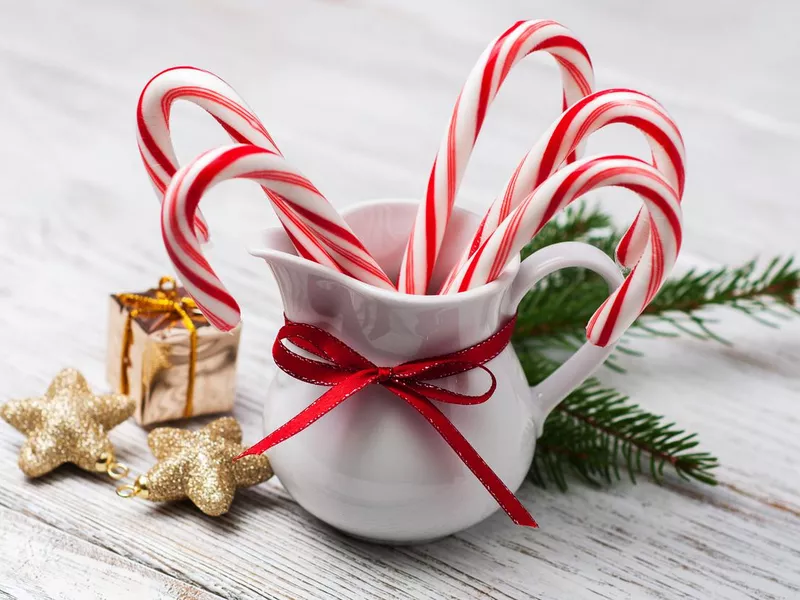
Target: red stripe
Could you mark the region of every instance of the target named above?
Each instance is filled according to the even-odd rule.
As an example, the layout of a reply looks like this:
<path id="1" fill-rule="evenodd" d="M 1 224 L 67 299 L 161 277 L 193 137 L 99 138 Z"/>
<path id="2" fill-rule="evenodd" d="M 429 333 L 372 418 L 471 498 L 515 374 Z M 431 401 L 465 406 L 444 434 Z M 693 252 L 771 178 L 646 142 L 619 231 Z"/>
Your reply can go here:
<path id="1" fill-rule="evenodd" d="M 517 208 L 510 218 L 512 219 L 502 236 L 497 253 L 493 260 L 486 281 L 491 281 L 492 274 L 497 270 L 498 263 L 505 260 L 509 253 L 509 247 L 515 242 L 522 217 L 527 211 L 535 195 L 530 194 Z M 578 178 L 589 168 L 597 163 L 599 159 L 595 159 L 587 163 L 570 174 L 558 187 L 551 198 L 540 223 L 546 223 L 558 209 L 565 194 Z"/>
<path id="2" fill-rule="evenodd" d="M 665 214 L 672 230 L 676 243 L 676 254 L 680 248 L 682 240 L 682 230 L 679 218 L 669 203 L 656 190 L 637 184 L 632 184 L 622 182 L 614 184 L 614 186 L 628 189 L 649 201 Z M 633 166 L 624 166 L 605 169 L 591 178 L 575 193 L 570 202 L 591 190 L 595 189 L 601 185 L 603 181 L 621 174 L 629 173 L 647 178 L 665 187 L 665 189 L 674 194 L 673 188 L 661 176 L 646 169 Z M 620 159 L 633 160 L 647 164 L 637 159 L 621 156 L 607 156 L 596 159 L 586 164 L 596 164 L 598 160 L 611 159 Z M 541 221 L 544 223 L 550 220 L 552 212 Z"/>
<path id="3" fill-rule="evenodd" d="M 366 250 L 358 239 L 346 229 L 299 205 L 269 189 L 264 188 L 276 206 L 290 222 L 308 237 L 308 242 L 312 244 L 321 252 L 342 272 L 352 275 L 344 269 L 330 255 L 323 246 L 317 243 L 315 235 L 301 221 L 294 217 L 292 213 L 298 213 L 325 230 L 329 231 L 348 241 L 366 253 Z M 258 178 L 284 182 L 301 187 L 319 196 L 321 201 L 327 202 L 309 180 L 300 175 L 276 170 L 262 170 L 243 173 L 237 177 L 244 178 Z M 362 269 L 384 280 L 389 281 L 380 269 L 347 250 L 335 244 L 328 238 L 323 238 L 327 243 L 329 247 Z M 292 240 L 299 253 L 307 256 L 311 254 L 296 237 L 292 236 Z"/>
<path id="4" fill-rule="evenodd" d="M 527 22 L 526 30 L 517 38 L 506 55 L 507 57 L 502 69 L 498 86 L 499 87 L 508 75 L 511 69 L 522 58 L 536 51 L 536 48 L 532 48 L 523 56 L 519 56 L 520 49 L 530 37 L 542 29 L 553 26 L 563 27 L 556 22 L 549 20 L 544 20 L 532 23 Z"/>
<path id="5" fill-rule="evenodd" d="M 243 144 L 251 143 L 246 137 L 241 134 L 234 128 L 226 123 L 221 119 L 214 115 L 212 115 L 217 122 L 228 134 L 234 141 L 238 143 Z"/>
<path id="6" fill-rule="evenodd" d="M 388 283 L 392 283 L 380 269 L 356 254 L 338 244 L 331 239 L 322 234 L 318 233 L 320 237 L 326 244 L 329 248 L 357 267 Z M 352 275 L 352 273 L 347 273 L 357 279 L 361 279 Z"/>
<path id="7" fill-rule="evenodd" d="M 568 48 L 579 51 L 587 61 L 591 67 L 591 60 L 584 46 L 577 40 L 570 36 L 562 35 L 560 36 L 554 36 L 538 44 L 535 51 L 544 50 L 551 54 L 561 67 L 566 71 L 573 80 L 578 88 L 579 92 L 584 96 L 591 94 L 593 90 L 591 85 L 582 72 L 576 65 L 567 59 L 558 55 L 557 52 L 558 48 Z"/>
<path id="8" fill-rule="evenodd" d="M 578 115 L 586 105 L 601 96 L 624 90 L 606 90 L 587 97 L 575 104 L 560 120 L 543 154 L 535 185 L 539 185 L 545 179 L 558 167 L 559 150 L 563 150 L 561 144 Z M 685 172 L 680 151 L 665 132 L 659 127 L 643 118 L 631 116 L 620 116 L 609 120 L 595 131 L 610 124 L 623 123 L 634 126 L 662 147 L 672 163 L 678 182 L 678 194 L 682 195 L 685 179 Z M 596 108 L 585 118 L 578 131 L 573 137 L 568 151 L 575 149 L 584 138 L 587 132 L 602 115 L 614 108 L 635 104 L 660 116 L 673 126 L 677 134 L 677 128 L 668 116 L 646 102 L 626 101 L 611 101 Z"/>
<path id="9" fill-rule="evenodd" d="M 405 284 L 406 293 L 413 293 L 414 287 L 414 282 L 413 278 L 414 270 L 414 256 L 415 226 L 412 226 L 408 244 L 408 250 L 405 255 L 406 261 Z M 398 286 L 399 288 L 399 281 Z"/>
<path id="10" fill-rule="evenodd" d="M 457 267 L 459 267 L 461 263 L 457 263 L 450 270 L 444 282 L 441 286 L 438 292 L 439 295 L 443 295 L 448 293 L 454 281 L 458 271 Z"/>
<path id="11" fill-rule="evenodd" d="M 672 142 L 667 134 L 657 126 L 650 122 L 639 117 L 629 116 L 620 116 L 609 121 L 609 124 L 614 123 L 624 123 L 637 128 L 650 137 L 663 148 L 670 160 L 676 173 L 678 189 L 678 198 L 682 197 L 685 184 L 685 171 L 679 150 Z"/>
<path id="12" fill-rule="evenodd" d="M 603 347 L 607 346 L 609 342 L 626 296 L 636 267 L 632 271 L 617 290 L 614 302 L 608 312 L 607 317 L 597 341 L 596 345 Z M 597 310 L 598 314 L 604 307 L 608 300 Z M 591 337 L 591 330 L 589 334 Z"/>
<path id="13" fill-rule="evenodd" d="M 591 102 L 616 90 L 605 90 L 587 96 L 578 101 L 563 114 L 556 126 L 542 155 L 537 175 L 534 182 L 534 187 L 539 185 L 556 170 L 560 163 L 558 157 L 560 153 L 561 145 L 573 123 L 583 109 Z M 573 149 L 577 144 L 571 146 Z"/>
<path id="14" fill-rule="evenodd" d="M 142 107 L 143 97 L 147 90 L 146 85 L 139 97 L 137 108 L 137 125 L 142 142 L 149 153 L 158 164 L 170 178 L 174 176 L 176 168 L 170 161 L 157 145 L 145 123 Z"/>
<path id="15" fill-rule="evenodd" d="M 195 99 L 205 100 L 221 106 L 234 113 L 247 122 L 254 129 L 269 139 L 271 139 L 263 125 L 254 114 L 241 105 L 225 96 L 209 89 L 195 86 L 183 86 L 172 89 L 163 96 L 161 100 L 162 109 L 164 112 L 165 121 L 169 116 L 170 107 L 175 100 L 180 99 L 190 100 Z M 208 110 L 203 107 L 208 113 Z"/>
<path id="16" fill-rule="evenodd" d="M 449 206 L 453 204 L 455 197 L 457 180 L 457 151 L 455 134 L 459 108 L 461 99 L 460 93 L 455 104 L 451 123 L 448 128 L 447 141 L 447 200 Z"/>
<path id="17" fill-rule="evenodd" d="M 641 210 L 636 216 L 633 223 L 623 236 L 617 248 L 617 256 L 619 261 L 623 264 L 627 264 L 628 260 L 628 253 L 630 250 L 630 246 L 638 221 L 642 214 Z"/>
<path id="18" fill-rule="evenodd" d="M 596 166 L 599 162 L 603 162 L 604 157 L 598 157 L 598 158 L 588 161 L 570 173 L 560 184 L 552 196 L 540 220 L 540 224 L 547 223 L 558 210 L 560 209 L 565 196 L 578 179 L 584 175 L 586 171 Z M 601 171 L 600 178 L 604 175 L 607 171 Z M 582 189 L 587 188 L 584 185 Z"/>
<path id="19" fill-rule="evenodd" d="M 561 118 L 557 124 L 542 155 L 537 174 L 534 183 L 534 189 L 552 173 L 558 165 L 557 161 L 558 153 L 560 146 L 568 131 L 572 123 L 580 111 L 593 99 L 604 92 L 599 92 L 591 96 L 587 96 L 573 105 Z"/>
<path id="20" fill-rule="evenodd" d="M 682 229 L 679 218 L 672 206 L 659 194 L 654 190 L 643 186 L 632 184 L 619 184 L 619 187 L 623 187 L 632 191 L 649 200 L 663 212 L 667 219 L 670 225 L 676 245 L 676 250 L 676 256 L 682 244 Z M 672 192 L 672 188 L 666 182 L 655 177 L 650 172 L 642 170 L 642 172 L 637 174 L 646 176 L 665 185 Z"/>
<path id="21" fill-rule="evenodd" d="M 216 92 L 204 88 L 193 86 L 180 86 L 172 89 L 161 98 L 162 110 L 167 128 L 169 128 L 169 117 L 171 104 L 177 99 L 181 98 L 185 99 L 198 98 L 214 102 L 237 114 L 274 144 L 273 140 L 256 116 L 237 103 Z M 162 151 L 155 141 L 145 123 L 142 105 L 145 93 L 153 81 L 164 73 L 176 69 L 167 69 L 152 78 L 145 87 L 140 95 L 137 106 L 137 124 L 143 143 L 156 162 L 172 178 L 177 168 Z M 225 129 L 234 140 L 241 143 L 252 143 L 254 142 L 217 117 L 212 115 Z M 190 67 L 177 67 L 184 68 L 201 71 Z"/>
<path id="22" fill-rule="evenodd" d="M 594 328 L 597 321 L 601 313 L 601 310 L 607 301 L 604 301 L 599 308 L 595 311 L 587 325 L 587 334 L 590 335 L 590 333 Z"/>
<path id="23" fill-rule="evenodd" d="M 321 229 L 329 232 L 346 242 L 354 246 L 365 253 L 368 253 L 362 243 L 352 232 L 345 228 L 302 206 L 288 199 L 285 199 L 293 210 Z M 320 195 L 320 201 L 328 202 L 325 198 Z"/>
<path id="24" fill-rule="evenodd" d="M 146 159 L 140 147 L 139 152 L 146 171 L 151 180 L 154 184 L 161 194 L 163 200 L 163 195 L 166 189 L 166 185 L 155 172 L 150 165 L 150 164 Z"/>
<path id="25" fill-rule="evenodd" d="M 498 251 L 493 260 L 489 274 L 488 281 L 495 279 L 503 267 L 504 267 L 512 248 L 514 239 L 517 235 L 526 211 L 521 210 L 514 213 L 509 224 L 508 232 L 513 232 L 513 235 L 504 236 L 502 240 Z"/>
<path id="26" fill-rule="evenodd" d="M 183 281 L 187 282 L 196 288 L 207 293 L 215 300 L 224 304 L 239 314 L 240 310 L 238 305 L 232 297 L 219 288 L 213 287 L 204 280 L 192 272 L 189 268 L 168 244 L 170 244 L 164 235 L 165 245 L 168 255 Z M 197 301 L 198 305 L 204 308 L 204 314 L 211 320 L 212 318 L 217 319 L 216 323 L 224 323 L 215 316 L 212 309 L 206 305 L 192 294 L 193 298 Z M 209 269 L 213 275 L 213 272 L 205 260 L 203 264 L 199 264 L 200 267 Z M 225 330 L 228 327 L 217 327 Z"/>
<path id="27" fill-rule="evenodd" d="M 435 188 L 435 181 L 436 171 L 438 164 L 438 157 L 434 161 L 429 180 L 426 198 L 425 215 L 425 239 L 424 241 L 426 250 L 425 255 L 425 280 L 422 285 L 427 285 L 432 271 L 432 266 L 435 261 L 438 250 L 435 243 L 437 226 Z M 419 292 L 416 289 L 416 278 L 412 270 L 411 276 L 411 284 L 406 291 L 413 294 Z M 409 246 L 410 252 L 412 255 L 414 250 L 413 246 Z M 418 293 L 426 293 L 424 289 Z"/>
<path id="28" fill-rule="evenodd" d="M 466 259 L 469 259 L 477 250 L 480 245 L 483 241 L 483 234 L 486 224 L 488 216 L 488 212 L 481 221 L 473 237 L 471 245 Z"/>
<path id="29" fill-rule="evenodd" d="M 574 83 L 578 87 L 578 91 L 581 96 L 585 96 L 592 93 L 592 87 L 579 68 L 575 64 L 564 58 L 556 54 L 554 49 L 551 54 L 561 68 Z"/>
<path id="30" fill-rule="evenodd" d="M 237 146 L 217 156 L 203 167 L 189 186 L 184 196 L 184 217 L 188 223 L 192 223 L 198 205 L 205 191 L 212 180 L 224 169 L 234 162 L 252 154 L 265 153 L 269 151 L 253 146 Z M 178 224 L 177 214 L 178 202 L 171 202 L 170 223 L 173 234 L 181 248 L 188 256 L 193 261 L 216 277 L 214 272 L 203 255 L 195 250 L 194 248 L 182 234 Z M 228 295 L 220 296 L 221 290 L 202 279 L 197 277 L 187 269 L 185 275 L 201 290 L 218 300 L 227 304 L 234 310 L 238 310 L 238 306 L 235 301 L 231 304 L 227 301 Z M 170 188 L 176 194 L 180 183 Z"/>
<path id="31" fill-rule="evenodd" d="M 298 252 L 299 256 L 312 261 L 312 262 L 316 262 L 312 255 L 308 253 L 296 237 L 286 228 L 284 228 L 287 236 L 292 244 Z"/>
<path id="32" fill-rule="evenodd" d="M 592 62 L 587 50 L 583 44 L 573 36 L 566 34 L 562 34 L 549 37 L 541 42 L 536 47 L 537 50 L 548 50 L 559 47 L 570 48 L 568 49 L 574 50 L 581 54 L 592 68 Z"/>
<path id="33" fill-rule="evenodd" d="M 316 242 L 316 238 L 319 234 L 314 232 L 301 221 L 292 215 L 299 214 L 325 231 L 329 231 L 367 253 L 366 249 L 357 237 L 348 230 L 330 221 L 266 187 L 261 187 L 275 203 L 280 202 L 287 217 L 291 219 L 292 223 L 303 230 L 308 236 L 310 241 L 321 251 L 326 254 L 332 263 L 336 263 L 335 259 L 331 257 L 324 247 Z M 318 195 L 323 202 L 328 202 L 313 185 L 310 181 L 299 175 L 273 170 L 250 171 L 238 177 L 243 178 L 266 179 L 268 180 L 284 182 L 299 186 Z M 383 273 L 373 269 L 366 269 L 374 272 L 383 279 L 387 279 Z"/>
<path id="34" fill-rule="evenodd" d="M 528 155 L 526 155 L 515 170 L 506 188 L 497 218 L 497 224 L 501 223 L 510 212 L 512 208 L 512 199 L 516 188 L 516 184 L 525 160 Z"/>
<path id="35" fill-rule="evenodd" d="M 169 114 L 169 108 L 174 101 L 179 98 L 197 98 L 210 101 L 226 108 L 248 122 L 252 128 L 260 133 L 272 141 L 267 131 L 256 115 L 251 112 L 248 108 L 224 95 L 208 88 L 197 86 L 187 85 L 170 89 L 162 98 L 162 107 L 166 119 Z M 219 78 L 212 74 L 215 78 Z"/>
<path id="36" fill-rule="evenodd" d="M 175 251 L 167 234 L 168 228 L 175 238 L 175 242 L 183 249 L 190 245 L 181 232 L 177 220 L 178 203 L 176 196 L 186 174 L 185 172 L 179 172 L 179 178 L 169 190 L 162 206 L 162 236 L 166 250 L 173 264 L 179 272 L 182 279 L 225 305 L 238 312 L 239 308 L 234 299 L 220 289 L 209 284 L 205 280 L 198 276 L 185 264 L 180 256 Z M 214 272 L 204 257 L 200 255 L 196 265 L 209 272 L 215 277 Z M 166 212 L 167 224 L 163 220 L 163 216 Z M 192 251 L 189 255 L 198 255 Z"/>
<path id="37" fill-rule="evenodd" d="M 499 36 L 492 45 L 482 71 L 477 101 L 475 127 L 473 135 L 473 146 L 476 141 L 486 116 L 489 104 L 515 63 L 521 59 L 520 50 L 531 36 L 544 28 L 555 26 L 561 28 L 559 24 L 552 21 L 526 22 L 520 20 Z M 426 257 L 425 274 L 427 283 L 430 279 L 439 249 L 438 229 L 444 227 L 444 223 L 437 223 L 434 185 L 436 165 L 435 161 L 429 180 L 425 208 Z M 456 147 L 455 140 L 458 112 L 458 101 L 448 129 L 447 148 L 447 204 L 444 217 L 449 218 L 458 182 Z M 584 46 L 569 35 L 560 34 L 544 40 L 528 51 L 526 55 L 541 49 L 554 50 L 560 47 L 579 51 L 591 67 L 591 61 Z M 588 82 L 576 65 L 555 54 L 553 55 L 575 82 L 578 88 L 588 94 L 592 91 Z M 522 27 L 526 28 L 511 45 L 500 68 L 497 87 L 492 84 L 501 54 L 509 36 Z M 505 198 L 500 210 L 502 220 L 511 209 Z M 413 246 L 409 244 L 409 249 L 406 254 L 406 280 L 410 270 L 408 261 L 413 253 Z M 480 242 L 480 237 L 473 238 L 473 245 Z M 509 193 L 513 195 L 513 181 Z M 407 290 L 413 292 L 413 286 Z"/>
<path id="38" fill-rule="evenodd" d="M 463 278 L 459 285 L 458 292 L 467 291 L 481 257 L 487 244 L 485 242 L 474 254 L 468 265 Z"/>
<path id="39" fill-rule="evenodd" d="M 518 210 L 512 214 L 505 234 L 500 241 L 499 247 L 492 260 L 488 274 L 487 281 L 493 280 L 507 260 L 516 237 L 521 226 L 526 210 Z"/>
<path id="40" fill-rule="evenodd" d="M 478 100 L 475 129 L 473 141 L 477 138 L 485 118 L 489 103 L 493 77 L 500 51 L 505 41 L 512 33 L 525 24 L 525 21 L 519 21 L 510 27 L 502 34 L 498 37 L 493 46 L 483 70 Z M 502 74 L 499 82 L 502 82 L 503 76 Z"/>
<path id="41" fill-rule="evenodd" d="M 260 179 L 266 179 L 279 182 L 288 183 L 307 190 L 317 195 L 322 196 L 318 189 L 306 178 L 299 174 L 286 171 L 274 170 L 258 170 L 245 173 L 238 176 L 239 178 Z"/>
<path id="42" fill-rule="evenodd" d="M 606 156 L 588 161 L 568 175 L 561 183 L 552 196 L 533 235 L 537 233 L 543 224 L 548 222 L 557 211 L 589 191 L 600 187 L 604 181 L 623 174 L 633 174 L 649 178 L 664 186 L 669 190 L 673 189 L 662 178 L 646 169 L 639 169 L 629 165 L 607 168 L 593 175 L 566 199 L 567 194 L 581 176 L 599 163 L 610 159 L 625 158 L 629 160 L 639 160 L 628 157 Z M 617 186 L 629 189 L 652 203 L 666 215 L 676 241 L 676 252 L 680 248 L 682 235 L 679 219 L 668 202 L 654 190 L 637 184 L 618 183 Z M 503 236 L 500 246 L 489 273 L 488 282 L 498 275 L 498 263 L 504 264 L 509 252 L 509 248 L 516 240 L 521 217 L 534 197 L 531 195 L 517 208 L 508 227 Z M 465 289 L 463 281 L 460 289 Z"/>
<path id="43" fill-rule="evenodd" d="M 327 259 L 328 266 L 342 273 L 342 267 L 331 257 L 329 252 L 321 245 L 310 228 L 295 215 L 283 197 L 262 186 L 262 188 L 267 194 L 278 214 L 279 218 L 288 234 L 288 228 L 284 221 L 288 221 L 303 233 L 306 239 L 307 244 L 313 247 Z M 294 246 L 301 254 L 305 254 L 312 257 L 313 262 L 319 262 L 307 248 L 298 239 L 292 238 L 298 243 Z"/>
<path id="44" fill-rule="evenodd" d="M 648 285 L 648 290 L 643 303 L 639 310 L 643 310 L 654 296 L 660 287 L 664 274 L 665 267 L 664 260 L 662 243 L 657 228 L 651 225 L 650 229 L 651 249 L 651 276 Z"/>

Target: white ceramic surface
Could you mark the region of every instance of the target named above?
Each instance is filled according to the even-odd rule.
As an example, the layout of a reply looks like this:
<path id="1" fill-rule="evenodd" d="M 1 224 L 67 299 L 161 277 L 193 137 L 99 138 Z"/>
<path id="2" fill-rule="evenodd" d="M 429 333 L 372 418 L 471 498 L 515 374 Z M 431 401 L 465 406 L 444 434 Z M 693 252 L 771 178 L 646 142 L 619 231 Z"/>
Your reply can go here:
<path id="1" fill-rule="evenodd" d="M 352 535 L 383 542 L 402 543 L 425 541 L 451 534 L 479 522 L 499 508 L 494 499 L 432 427 L 413 409 L 381 386 L 370 386 L 294 437 L 267 452 L 277 475 L 298 503 L 320 519 Z M 320 326 L 380 366 L 392 366 L 410 360 L 457 351 L 489 337 L 513 314 L 525 293 L 544 276 L 565 267 L 580 266 L 599 272 L 613 288 L 623 280 L 612 260 L 593 246 L 571 242 L 543 249 L 521 263 L 515 258 L 497 281 L 462 294 L 443 296 L 414 296 L 383 291 L 297 257 L 281 228 L 266 231 L 263 248 L 250 251 L 268 262 L 277 280 L 288 319 Z M 475 406 L 438 405 L 506 484 L 515 491 L 526 476 L 546 413 L 608 357 L 612 349 L 586 345 L 547 380 L 531 391 L 511 346 L 486 365 L 497 378 L 497 390 L 487 403 Z M 415 201 L 379 201 L 355 206 L 344 216 L 389 275 L 396 274 L 417 205 Z M 325 389 L 299 381 L 279 371 L 268 390 L 264 414 L 265 428 L 270 433 L 314 401 Z M 434 285 L 441 281 L 475 227 L 478 217 L 457 209 L 446 234 L 444 258 L 433 278 Z M 487 388 L 486 374 L 474 371 L 444 379 L 441 385 L 462 393 L 479 394 Z"/>

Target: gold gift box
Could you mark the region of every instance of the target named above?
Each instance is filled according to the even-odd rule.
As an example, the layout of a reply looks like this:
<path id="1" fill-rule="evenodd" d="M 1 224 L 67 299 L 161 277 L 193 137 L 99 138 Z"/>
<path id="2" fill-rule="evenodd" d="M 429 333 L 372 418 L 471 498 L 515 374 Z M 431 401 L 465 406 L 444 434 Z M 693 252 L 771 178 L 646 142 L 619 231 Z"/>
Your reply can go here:
<path id="1" fill-rule="evenodd" d="M 176 288 L 173 278 L 164 277 L 158 287 L 142 293 L 111 295 L 108 330 L 107 380 L 119 392 L 130 395 L 136 402 L 135 419 L 141 426 L 199 415 L 230 411 L 234 403 L 236 361 L 240 336 L 240 327 L 229 333 L 220 332 L 209 324 L 182 288 Z"/>

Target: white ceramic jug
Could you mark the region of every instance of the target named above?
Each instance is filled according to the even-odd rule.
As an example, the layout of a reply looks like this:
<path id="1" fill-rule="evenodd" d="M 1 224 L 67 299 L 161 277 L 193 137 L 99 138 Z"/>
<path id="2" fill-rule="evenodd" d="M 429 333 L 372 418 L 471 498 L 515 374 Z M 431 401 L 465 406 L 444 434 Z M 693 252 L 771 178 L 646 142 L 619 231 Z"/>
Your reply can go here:
<path id="1" fill-rule="evenodd" d="M 389 543 L 421 542 L 444 536 L 474 525 L 499 509 L 495 500 L 424 417 L 380 385 L 370 385 L 301 432 L 269 450 L 268 456 L 281 482 L 300 505 L 323 521 L 354 536 Z M 458 351 L 488 338 L 513 316 L 524 294 L 546 275 L 567 267 L 584 267 L 599 273 L 613 290 L 622 283 L 622 274 L 611 259 L 592 245 L 570 242 L 546 247 L 523 261 L 515 259 L 496 281 L 460 294 L 416 296 L 381 290 L 298 257 L 281 227 L 265 231 L 263 245 L 250 253 L 266 260 L 278 281 L 286 316 L 293 321 L 319 326 L 379 366 L 392 366 L 411 360 Z M 516 491 L 526 476 L 546 415 L 606 359 L 614 347 L 600 348 L 587 343 L 548 379 L 530 389 L 511 345 L 485 365 L 496 377 L 497 389 L 486 403 L 471 406 L 436 404 L 510 489 Z M 344 213 L 345 219 L 388 275 L 396 275 L 418 206 L 416 201 L 377 201 L 359 205 Z M 326 390 L 278 371 L 267 393 L 264 420 L 267 434 L 287 422 Z M 431 285 L 437 286 L 460 255 L 477 224 L 477 216 L 455 208 Z M 483 394 L 487 386 L 485 373 L 476 370 L 447 378 L 437 385 L 466 394 Z"/>

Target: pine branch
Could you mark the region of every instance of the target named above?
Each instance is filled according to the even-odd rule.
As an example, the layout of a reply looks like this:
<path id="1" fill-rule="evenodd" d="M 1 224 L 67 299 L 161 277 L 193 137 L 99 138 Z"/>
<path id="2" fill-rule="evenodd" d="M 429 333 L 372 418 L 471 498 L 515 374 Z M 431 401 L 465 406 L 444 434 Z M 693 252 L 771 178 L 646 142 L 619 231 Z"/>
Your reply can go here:
<path id="1" fill-rule="evenodd" d="M 689 335 L 702 339 L 726 342 L 710 329 L 712 321 L 702 314 L 705 309 L 716 306 L 733 308 L 767 325 L 776 326 L 766 316 L 783 320 L 792 313 L 800 314 L 794 301 L 800 287 L 800 271 L 791 259 L 775 258 L 759 272 L 755 260 L 737 268 L 723 268 L 700 271 L 696 269 L 666 283 L 631 329 L 630 336 L 666 336 Z M 545 346 L 556 345 L 575 348 L 583 342 L 585 324 L 608 294 L 605 282 L 596 274 L 580 269 L 568 269 L 550 276 L 525 297 L 519 308 L 516 339 L 533 338 Z M 609 227 L 610 219 L 596 210 L 590 211 L 580 205 L 559 219 L 551 221 L 523 251 L 524 257 L 549 244 L 572 239 L 594 244 L 612 256 L 619 234 Z M 630 350 L 624 344 L 620 351 Z"/>
<path id="2" fill-rule="evenodd" d="M 709 307 L 725 306 L 735 309 L 767 325 L 776 326 L 774 322 L 764 319 L 765 314 L 784 320 L 791 313 L 800 314 L 795 305 L 795 296 L 800 286 L 800 270 L 795 266 L 793 258 L 773 258 L 762 271 L 758 271 L 756 262 L 752 261 L 740 267 L 731 269 L 725 267 L 699 272 L 693 269 L 678 279 L 667 281 L 640 318 L 645 332 L 657 335 L 663 331 L 653 330 L 652 323 L 659 323 L 700 338 L 721 340 L 707 327 L 708 319 L 696 314 Z"/>
<path id="3" fill-rule="evenodd" d="M 566 472 L 572 471 L 594 486 L 621 479 L 620 465 L 634 483 L 637 475 L 647 470 L 654 481 L 661 483 L 667 466 L 683 479 L 692 479 L 711 485 L 717 484 L 712 470 L 718 465 L 717 459 L 707 452 L 696 451 L 698 443 L 696 434 L 689 434 L 661 417 L 647 412 L 616 391 L 604 388 L 595 378 L 586 381 L 567 397 L 547 418 L 542 436 L 538 441 L 529 477 L 537 484 L 545 486 L 547 481 L 553 481 L 562 491 L 567 488 Z M 516 349 L 529 381 L 534 384 L 543 379 L 557 367 L 559 363 L 528 347 L 518 345 Z"/>
<path id="4" fill-rule="evenodd" d="M 604 387 L 595 379 L 590 379 L 568 396 L 546 419 L 543 436 L 539 439 L 530 475 L 533 480 L 543 486 L 549 479 L 563 489 L 567 486 L 566 473 L 572 471 L 594 485 L 620 479 L 620 465 L 635 482 L 635 474 L 648 470 L 655 481 L 661 481 L 667 466 L 683 478 L 715 485 L 713 470 L 719 463 L 711 454 L 697 450 L 696 434 L 688 434 L 674 424 L 644 410 L 616 391 Z M 775 325 L 763 317 L 785 318 L 791 314 L 800 314 L 795 304 L 800 282 L 800 272 L 791 259 L 776 259 L 759 271 L 754 261 L 740 267 L 689 272 L 666 283 L 655 299 L 616 348 L 619 353 L 638 354 L 628 345 L 632 338 L 654 335 L 672 337 L 688 334 L 701 339 L 724 341 L 709 326 L 711 322 L 703 311 L 714 306 L 730 307 L 768 325 Z M 534 384 L 542 380 L 559 365 L 551 356 L 558 352 L 571 353 L 585 341 L 584 325 L 608 294 L 605 282 L 597 275 L 582 269 L 569 269 L 551 275 L 524 298 L 519 308 L 514 345 L 530 382 Z M 522 252 L 523 258 L 545 246 L 562 241 L 577 240 L 592 243 L 612 256 L 620 235 L 610 227 L 610 217 L 581 205 L 548 224 Z M 607 365 L 618 369 L 612 359 Z"/>

